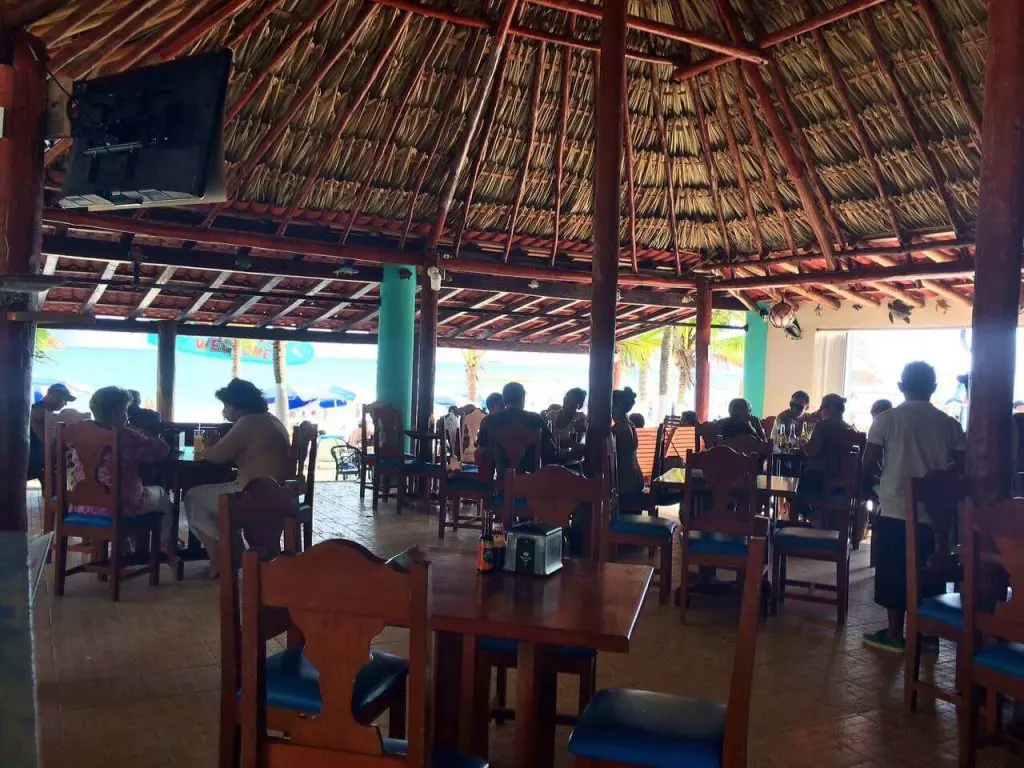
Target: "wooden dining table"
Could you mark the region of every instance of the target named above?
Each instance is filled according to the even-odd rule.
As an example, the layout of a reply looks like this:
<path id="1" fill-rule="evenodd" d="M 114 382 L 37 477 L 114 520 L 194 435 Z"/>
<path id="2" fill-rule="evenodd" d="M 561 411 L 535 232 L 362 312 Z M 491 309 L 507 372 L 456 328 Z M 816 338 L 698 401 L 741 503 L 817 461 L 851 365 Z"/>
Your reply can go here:
<path id="1" fill-rule="evenodd" d="M 487 757 L 491 670 L 479 650 L 480 639 L 490 637 L 517 641 L 516 712 L 514 723 L 514 767 L 550 768 L 554 763 L 556 687 L 555 657 L 559 646 L 574 646 L 606 652 L 627 653 L 654 572 L 649 566 L 566 559 L 561 572 L 545 577 L 500 573 L 478 575 L 474 553 L 432 548 L 425 551 L 431 564 L 431 620 L 435 635 L 434 745 L 454 747 L 481 757 Z"/>
<path id="2" fill-rule="evenodd" d="M 791 499 L 796 497 L 799 489 L 799 478 L 760 474 L 757 478 L 756 487 L 759 495 Z M 682 490 L 686 482 L 686 468 L 674 468 L 654 479 L 653 484 L 659 484 L 671 490 Z M 692 476 L 696 479 L 701 479 L 702 475 L 700 470 L 695 469 Z"/>
<path id="3" fill-rule="evenodd" d="M 165 557 L 168 564 L 179 580 L 183 577 L 183 562 L 207 558 L 198 542 L 193 543 L 191 537 L 188 548 L 180 548 L 177 544 L 177 534 L 183 496 L 189 490 L 200 485 L 231 482 L 235 476 L 235 470 L 230 464 L 215 464 L 196 457 L 194 447 L 188 446 L 173 451 L 167 465 L 165 486 L 172 497 L 172 520 L 170 541 L 166 543 Z"/>

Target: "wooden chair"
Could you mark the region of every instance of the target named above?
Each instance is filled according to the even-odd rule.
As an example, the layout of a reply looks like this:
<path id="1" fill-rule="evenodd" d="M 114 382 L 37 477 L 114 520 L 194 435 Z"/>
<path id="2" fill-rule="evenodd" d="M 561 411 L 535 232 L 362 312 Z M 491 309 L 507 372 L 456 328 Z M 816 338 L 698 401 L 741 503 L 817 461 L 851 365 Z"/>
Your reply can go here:
<path id="1" fill-rule="evenodd" d="M 55 522 L 58 512 L 58 500 L 57 475 L 58 471 L 57 432 L 59 424 L 76 424 L 89 419 L 86 415 L 74 409 L 66 409 L 58 413 L 44 412 L 44 469 L 41 484 L 41 492 L 43 507 L 43 534 L 55 531 Z M 69 545 L 69 552 L 91 552 L 91 546 L 87 544 Z M 50 562 L 52 555 L 52 548 L 47 548 L 46 563 Z"/>
<path id="2" fill-rule="evenodd" d="M 655 428 L 637 428 L 637 458 L 644 477 L 645 484 L 649 486 L 655 477 L 658 466 L 659 440 L 663 427 Z"/>
<path id="3" fill-rule="evenodd" d="M 353 541 L 328 540 L 299 555 L 263 562 L 257 553 L 246 553 L 243 560 L 242 683 L 241 705 L 241 768 L 263 768 L 271 766 L 398 766 L 457 765 L 469 768 L 487 768 L 486 761 L 437 752 L 428 756 L 430 714 L 428 710 L 431 652 L 429 563 L 413 561 L 408 568 L 381 560 Z M 319 712 L 316 717 L 298 718 L 288 725 L 287 738 L 268 734 L 268 675 L 264 628 L 268 609 L 286 610 L 305 639 L 305 657 L 318 671 Z M 352 702 L 374 638 L 387 626 L 409 627 L 408 741 L 382 737 L 376 727 L 361 720 L 353 711 Z"/>
<path id="4" fill-rule="evenodd" d="M 951 469 L 930 472 L 922 478 L 912 480 L 907 490 L 907 561 L 907 624 L 905 648 L 905 677 L 904 700 L 908 711 L 915 711 L 919 692 L 923 690 L 959 706 L 960 698 L 958 691 L 950 692 L 920 680 L 921 635 L 929 635 L 953 641 L 959 647 L 962 643 L 964 618 L 962 601 L 960 593 L 947 594 L 945 588 L 948 581 L 959 582 L 962 578 L 962 568 L 956 553 L 960 512 L 965 496 L 964 479 L 958 472 Z M 923 511 L 927 517 L 937 546 L 927 562 L 919 562 L 919 536 Z M 923 587 L 936 586 L 940 592 L 937 596 L 923 598 Z"/>
<path id="5" fill-rule="evenodd" d="M 282 486 L 267 478 L 251 481 L 242 492 L 223 495 L 220 500 L 218 545 L 222 566 L 220 586 L 221 682 L 220 768 L 236 768 L 239 762 L 240 727 L 239 706 L 242 630 L 238 572 L 245 552 L 255 553 L 263 562 L 281 555 L 296 555 L 300 547 L 299 497 L 294 487 Z M 317 710 L 321 704 L 315 668 L 304 657 L 300 633 L 295 630 L 286 610 L 268 610 L 263 617 L 262 629 L 264 642 L 287 632 L 288 647 L 267 659 L 267 725 L 271 730 L 287 732 L 294 721 Z M 353 694 L 353 709 L 361 723 L 370 723 L 390 709 L 389 733 L 400 736 L 404 728 L 406 660 L 387 654 L 372 653 L 370 663 L 359 671 Z"/>
<path id="6" fill-rule="evenodd" d="M 574 517 L 583 504 L 590 507 L 584 541 L 584 556 L 596 560 L 595 523 L 602 519 L 607 498 L 607 487 L 603 478 L 587 478 L 560 466 L 546 466 L 531 474 L 519 474 L 512 470 L 506 470 L 503 486 L 505 490 L 504 505 L 499 515 L 503 520 L 511 521 L 517 517 L 523 517 L 562 527 L 564 532 L 568 532 Z M 555 663 L 557 673 L 575 676 L 579 679 L 579 711 L 572 715 L 556 714 L 556 723 L 572 725 L 592 698 L 596 689 L 596 652 L 588 648 L 559 647 Z M 496 669 L 496 695 L 492 713 L 499 725 L 514 716 L 515 710 L 507 707 L 507 670 L 517 666 L 517 642 L 500 638 L 481 638 L 479 648 L 486 656 L 486 663 Z M 521 502 L 521 506 L 515 504 L 513 500 Z"/>
<path id="7" fill-rule="evenodd" d="M 385 497 L 393 479 L 396 487 L 396 513 L 401 514 L 407 483 L 410 477 L 423 477 L 424 497 L 429 493 L 428 478 L 438 471 L 437 465 L 415 457 L 405 452 L 405 432 L 400 412 L 387 403 L 377 402 L 364 406 L 364 412 L 371 416 L 374 428 L 373 441 L 373 453 L 369 454 L 364 448 L 364 457 L 370 458 L 373 467 L 372 508 L 376 511 L 383 486 Z M 366 427 L 364 422 L 363 440 L 366 444 Z"/>
<path id="8" fill-rule="evenodd" d="M 122 511 L 120 429 L 106 429 L 89 420 L 72 425 L 59 423 L 57 433 L 57 511 L 54 535 L 56 542 L 55 575 L 55 595 L 63 596 L 67 576 L 82 572 L 105 574 L 109 582 L 113 601 L 119 601 L 121 582 L 148 573 L 152 587 L 158 585 L 163 513 L 151 512 L 132 517 L 125 516 Z M 122 566 L 124 543 L 128 536 L 141 537 L 149 534 L 149 559 L 147 565 L 134 568 Z M 70 537 L 88 539 L 96 552 L 96 558 L 69 569 L 67 565 Z M 74 506 L 104 507 L 110 514 L 104 516 L 79 514 L 71 511 Z M 76 456 L 82 472 L 77 478 L 71 455 Z"/>
<path id="9" fill-rule="evenodd" d="M 707 422 L 700 425 L 695 428 L 695 438 L 698 451 L 706 450 L 720 443 L 721 441 L 721 433 L 719 425 L 715 422 Z"/>
<path id="10" fill-rule="evenodd" d="M 685 426 L 670 423 L 668 417 L 661 427 L 661 435 L 659 440 L 657 473 L 662 474 L 671 469 L 684 466 L 687 453 L 691 451 L 697 452 L 697 427 Z"/>
<path id="11" fill-rule="evenodd" d="M 788 597 L 809 602 L 822 603 L 836 606 L 838 626 L 844 626 L 849 605 L 849 579 L 852 525 L 859 498 L 860 471 L 862 454 L 858 447 L 860 435 L 852 432 L 844 438 L 847 444 L 838 448 L 841 458 L 839 471 L 825 478 L 821 496 L 812 500 L 813 507 L 820 515 L 821 527 L 793 525 L 777 528 L 772 541 L 772 612 L 777 613 L 780 604 Z M 835 563 L 837 572 L 835 585 L 787 579 L 786 564 L 789 557 Z M 806 593 L 791 593 L 785 588 L 789 585 L 806 588 Z M 835 593 L 835 599 L 815 594 L 816 589 Z"/>
<path id="12" fill-rule="evenodd" d="M 764 573 L 764 562 L 755 573 L 745 573 L 750 537 L 754 536 L 760 523 L 757 515 L 759 507 L 757 490 L 758 460 L 756 456 L 740 453 L 727 446 L 716 446 L 705 451 L 687 455 L 683 503 L 681 513 L 682 527 L 679 536 L 681 546 L 680 567 L 680 622 L 685 623 L 689 600 L 689 566 L 729 569 L 737 571 L 737 585 L 741 584 L 744 577 L 761 579 Z M 700 476 L 695 478 L 694 473 L 699 471 Z"/>
<path id="13" fill-rule="evenodd" d="M 642 515 L 620 514 L 618 488 L 617 459 L 614 438 L 609 438 L 605 451 L 605 474 L 608 479 L 608 501 L 606 505 L 607 512 L 603 517 L 598 544 L 599 557 L 603 561 L 615 561 L 619 545 L 646 547 L 648 551 L 657 550 L 659 556 L 657 570 L 659 574 L 659 602 L 667 605 L 671 594 L 672 576 L 672 541 L 679 524 L 671 519 Z"/>
<path id="14" fill-rule="evenodd" d="M 983 690 L 987 694 L 986 713 L 990 731 L 998 730 L 1002 697 L 1024 701 L 1024 610 L 1019 596 L 1024 588 L 1024 499 L 1014 498 L 987 505 L 967 501 L 964 537 L 964 582 L 963 587 L 964 639 L 960 649 L 960 669 L 963 698 L 961 709 L 961 767 L 974 768 L 980 739 L 979 717 Z"/>
<path id="15" fill-rule="evenodd" d="M 496 510 L 504 510 L 504 469 L 508 468 L 533 473 L 540 469 L 542 433 L 540 429 L 534 429 L 512 424 L 493 431 L 488 437 L 489 445 L 486 452 L 487 461 L 480 467 L 481 475 L 494 476 L 494 492 L 491 500 L 492 508 Z M 511 519 L 500 519 L 507 526 Z M 513 498 L 513 505 L 523 505 Z"/>
<path id="16" fill-rule="evenodd" d="M 750 705 L 762 585 L 762 579 L 748 577 L 744 582 L 731 682 L 726 704 L 673 695 L 621 688 L 599 691 L 577 722 L 569 741 L 569 752 L 574 755 L 576 768 L 598 768 L 614 766 L 721 766 L 725 768 L 740 768 L 746 766 Z M 765 561 L 767 520 L 761 517 L 757 535 L 749 540 L 744 571 L 755 573 Z"/>
<path id="17" fill-rule="evenodd" d="M 330 452 L 335 464 L 335 481 L 343 481 L 352 475 L 359 477 L 362 472 L 362 453 L 358 448 L 346 444 L 332 446 Z"/>
<path id="18" fill-rule="evenodd" d="M 313 532 L 313 514 L 316 466 L 319 435 L 318 425 L 305 421 L 293 428 L 291 447 L 291 460 L 295 468 L 293 477 L 297 482 L 301 497 L 298 515 L 302 531 L 302 546 L 304 550 L 312 546 Z"/>
<path id="19" fill-rule="evenodd" d="M 490 506 L 494 491 L 493 472 L 490 477 L 482 474 L 477 464 L 469 464 L 462 469 L 449 470 L 449 460 L 465 455 L 462 446 L 462 431 L 459 425 L 453 430 L 442 420 L 438 420 L 438 443 L 440 447 L 437 459 L 440 468 L 437 474 L 438 484 L 438 538 L 443 539 L 447 528 L 457 531 L 461 527 L 481 528 L 484 510 Z M 475 513 L 469 516 L 461 512 L 463 499 L 475 502 Z"/>

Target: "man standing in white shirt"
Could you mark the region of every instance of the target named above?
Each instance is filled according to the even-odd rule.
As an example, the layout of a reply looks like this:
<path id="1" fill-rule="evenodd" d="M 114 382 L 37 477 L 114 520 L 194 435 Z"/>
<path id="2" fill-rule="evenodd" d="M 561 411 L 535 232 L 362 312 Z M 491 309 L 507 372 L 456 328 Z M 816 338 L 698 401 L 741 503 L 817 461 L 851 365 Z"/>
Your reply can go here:
<path id="1" fill-rule="evenodd" d="M 876 555 L 875 602 L 888 610 L 888 628 L 864 635 L 865 645 L 902 654 L 904 650 L 904 624 L 907 598 L 906 577 L 906 520 L 905 497 L 910 480 L 955 465 L 963 472 L 966 438 L 960 423 L 932 405 L 930 399 L 936 388 L 936 375 L 932 366 L 924 362 L 911 362 L 904 368 L 899 386 L 906 400 L 902 404 L 877 416 L 870 427 L 863 463 L 865 473 L 873 478 L 881 467 L 879 489 L 880 513 L 873 536 L 878 536 Z M 920 523 L 917 536 L 918 562 L 925 563 L 934 550 L 934 537 L 930 526 Z"/>

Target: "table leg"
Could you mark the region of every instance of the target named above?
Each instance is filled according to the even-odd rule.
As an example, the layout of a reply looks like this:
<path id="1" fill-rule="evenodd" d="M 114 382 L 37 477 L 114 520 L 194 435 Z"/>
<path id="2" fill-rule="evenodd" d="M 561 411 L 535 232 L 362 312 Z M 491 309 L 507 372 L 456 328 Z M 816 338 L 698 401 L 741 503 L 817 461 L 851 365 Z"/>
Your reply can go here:
<path id="1" fill-rule="evenodd" d="M 179 562 L 178 549 L 178 535 L 181 507 L 181 485 L 180 472 L 177 465 L 170 471 L 169 493 L 173 488 L 174 500 L 172 506 L 172 518 L 169 537 L 165 545 L 165 553 L 167 562 L 175 578 L 179 581 L 183 579 L 183 563 Z"/>
<path id="2" fill-rule="evenodd" d="M 484 655 L 479 653 L 478 638 L 468 635 L 463 637 L 460 680 L 459 747 L 465 753 L 480 758 L 486 759 L 489 753 L 490 689 L 490 667 Z"/>
<path id="3" fill-rule="evenodd" d="M 457 634 L 445 632 L 436 632 L 434 648 L 435 662 L 433 683 L 434 687 L 434 747 L 459 748 L 460 683 L 463 649 L 462 637 Z"/>
<path id="4" fill-rule="evenodd" d="M 519 768 L 551 768 L 554 763 L 554 747 L 557 683 L 557 675 L 555 669 L 555 647 L 520 641 L 518 645 L 518 663 L 516 680 L 517 692 L 514 744 L 514 767 Z"/>

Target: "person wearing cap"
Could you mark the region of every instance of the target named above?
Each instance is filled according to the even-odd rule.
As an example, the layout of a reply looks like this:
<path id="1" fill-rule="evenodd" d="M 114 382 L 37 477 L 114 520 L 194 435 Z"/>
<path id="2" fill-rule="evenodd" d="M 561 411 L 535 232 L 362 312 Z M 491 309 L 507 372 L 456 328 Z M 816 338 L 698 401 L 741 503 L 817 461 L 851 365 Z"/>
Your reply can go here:
<path id="1" fill-rule="evenodd" d="M 58 383 L 49 387 L 42 399 L 31 406 L 30 413 L 30 443 L 28 473 L 27 478 L 41 480 L 43 476 L 44 466 L 44 449 L 46 412 L 55 413 L 62 411 L 68 404 L 76 400 L 64 383 Z"/>

